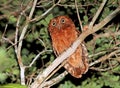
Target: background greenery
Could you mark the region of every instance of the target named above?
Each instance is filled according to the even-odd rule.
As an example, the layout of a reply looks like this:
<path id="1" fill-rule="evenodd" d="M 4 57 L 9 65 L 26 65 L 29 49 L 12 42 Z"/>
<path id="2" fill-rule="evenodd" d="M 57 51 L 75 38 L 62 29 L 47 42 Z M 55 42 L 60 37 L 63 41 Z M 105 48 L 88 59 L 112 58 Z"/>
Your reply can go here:
<path id="1" fill-rule="evenodd" d="M 45 49 L 48 50 L 39 57 L 32 67 L 28 68 L 25 73 L 26 77 L 26 84 L 28 83 L 29 85 L 31 77 L 36 77 L 37 74 L 48 66 L 55 58 L 54 52 L 52 50 L 51 42 L 49 34 L 47 30 L 49 21 L 53 18 L 57 16 L 64 15 L 68 15 L 74 22 L 78 30 L 81 31 L 77 16 L 74 0 L 61 0 L 61 2 L 51 11 L 46 15 L 40 19 L 34 20 L 30 23 L 23 41 L 22 52 L 22 60 L 24 64 L 26 66 L 30 64 L 30 63 L 37 54 Z M 19 27 L 19 36 L 20 36 L 30 11 L 31 10 L 33 1 L 31 0 L 0 0 L 0 39 L 1 37 L 0 44 L 0 84 L 3 85 L 11 83 L 16 85 L 14 85 L 15 87 L 19 82 L 20 84 L 19 70 L 20 72 L 19 67 L 17 61 L 14 46 L 10 42 L 14 42 L 15 36 L 16 24 L 18 17 L 23 10 L 25 10 L 25 12 L 22 16 Z M 119 88 L 120 86 L 120 65 L 119 67 L 120 52 L 110 57 L 113 59 L 108 59 L 91 67 L 87 73 L 87 74 L 83 75 L 83 77 L 79 79 L 74 78 L 70 75 L 68 75 L 60 82 L 56 85 L 52 86 L 58 88 Z M 109 33 L 119 32 L 120 30 L 120 15 L 118 15 L 118 16 L 105 26 L 104 28 L 97 32 L 93 35 L 88 36 L 85 40 L 87 48 L 89 53 L 90 59 L 90 63 L 98 59 L 103 56 L 107 55 L 111 53 L 115 50 L 118 49 L 119 51 L 120 43 L 120 35 L 109 36 L 107 37 L 102 36 L 102 34 Z M 88 25 L 101 4 L 102 0 L 77 0 L 78 8 L 79 12 L 82 22 L 83 25 Z M 34 18 L 35 18 L 39 17 L 54 5 L 53 1 L 55 0 L 38 0 L 33 17 Z M 108 0 L 107 4 L 106 4 L 104 9 L 101 14 L 98 18 L 96 22 L 96 24 L 112 12 L 119 6 L 120 6 L 120 1 L 118 0 Z M 59 72 L 55 73 L 58 74 L 65 69 L 63 67 Z M 100 35 L 99 39 L 95 36 Z M 57 0 L 54 2 L 56 3 L 58 1 Z M 97 54 L 100 53 L 102 54 Z M 24 87 L 19 87 L 22 88 Z"/>

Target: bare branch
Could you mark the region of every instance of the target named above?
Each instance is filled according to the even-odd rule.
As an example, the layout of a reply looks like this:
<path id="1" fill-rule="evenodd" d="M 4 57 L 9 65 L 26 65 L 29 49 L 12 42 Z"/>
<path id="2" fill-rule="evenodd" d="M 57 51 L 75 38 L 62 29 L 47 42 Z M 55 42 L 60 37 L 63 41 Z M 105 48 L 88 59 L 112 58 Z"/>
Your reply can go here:
<path id="1" fill-rule="evenodd" d="M 69 72 L 65 71 L 58 76 L 54 78 L 49 81 L 45 82 L 42 86 L 50 88 L 52 86 L 56 84 L 62 80 L 68 73 Z M 40 86 L 39 88 L 41 88 Z"/>
<path id="2" fill-rule="evenodd" d="M 4 38 L 8 25 L 9 24 L 6 24 L 4 32 L 3 31 L 1 42 L 2 40 L 2 39 L 8 42 L 13 45 L 15 44 L 9 39 L 5 37 Z"/>
<path id="3" fill-rule="evenodd" d="M 23 39 L 27 30 L 29 23 L 29 21 L 27 21 L 26 20 L 26 24 L 23 29 L 19 39 L 18 48 L 16 44 L 15 49 L 15 51 L 17 55 L 18 63 L 20 67 L 20 71 L 21 83 L 23 85 L 25 85 L 25 73 L 24 75 L 25 71 L 25 67 L 22 62 L 21 51 L 21 50 Z M 37 1 L 38 0 L 34 0 L 32 9 L 31 9 L 28 19 L 29 17 L 29 20 L 32 18 L 33 12 L 34 12 Z M 16 34 L 15 39 L 16 37 L 15 42 L 17 44 L 18 28 L 17 27 L 16 30 Z M 19 22 L 19 21 L 21 17 L 19 17 L 19 18 L 16 25 L 18 26 Z M 22 13 L 21 12 L 21 14 L 22 14 Z"/>
<path id="4" fill-rule="evenodd" d="M 16 26 L 15 39 L 15 47 L 14 45 L 15 49 L 15 53 L 17 54 L 17 47 L 18 39 L 18 35 L 19 25 L 21 17 L 21 16 L 20 14 L 17 20 Z"/>
<path id="5" fill-rule="evenodd" d="M 55 7 L 59 4 L 61 0 L 59 0 L 56 4 L 52 4 L 54 5 L 46 11 L 46 12 L 39 16 L 31 20 L 31 23 L 33 21 L 37 21 L 41 19 L 45 16 Z"/>
<path id="6" fill-rule="evenodd" d="M 44 50 L 38 54 L 37 55 L 32 61 L 29 65 L 30 66 L 25 66 L 27 67 L 31 67 L 34 63 L 40 56 L 41 54 L 49 51 L 50 52 L 52 51 L 50 50 Z"/>
<path id="7" fill-rule="evenodd" d="M 92 66 L 96 64 L 106 60 L 107 59 L 108 59 L 112 56 L 119 52 L 120 52 L 120 50 L 116 50 L 114 51 L 109 54 L 104 56 L 93 62 L 88 65 L 91 66 Z"/>
<path id="8" fill-rule="evenodd" d="M 102 68 L 90 67 L 90 69 L 94 70 L 102 72 L 100 71 L 107 71 L 112 69 L 118 66 L 118 64 L 117 64 L 114 66 L 106 68 Z"/>
<path id="9" fill-rule="evenodd" d="M 29 21 L 28 22 L 27 20 L 25 27 L 24 27 L 20 37 L 19 39 L 18 50 L 18 55 L 20 56 L 21 49 L 24 36 L 26 32 L 28 27 Z M 32 18 L 33 12 L 34 12 L 37 1 L 38 0 L 34 0 L 33 6 L 30 13 L 28 19 L 29 17 L 29 20 Z"/>
<path id="10" fill-rule="evenodd" d="M 75 5 L 77 13 L 78 21 L 79 19 L 79 24 L 81 28 L 82 32 L 83 30 L 82 21 L 81 21 L 78 9 L 77 2 L 76 0 L 75 1 Z"/>
<path id="11" fill-rule="evenodd" d="M 108 0 L 103 0 L 103 3 L 102 1 L 101 5 L 93 18 L 89 25 L 90 30 L 93 26 L 98 17 L 102 10 L 104 6 L 107 1 Z"/>
<path id="12" fill-rule="evenodd" d="M 104 37 L 116 36 L 120 35 L 120 31 L 116 32 L 110 32 L 102 34 L 97 35 L 95 36 L 96 38 L 94 39 Z"/>

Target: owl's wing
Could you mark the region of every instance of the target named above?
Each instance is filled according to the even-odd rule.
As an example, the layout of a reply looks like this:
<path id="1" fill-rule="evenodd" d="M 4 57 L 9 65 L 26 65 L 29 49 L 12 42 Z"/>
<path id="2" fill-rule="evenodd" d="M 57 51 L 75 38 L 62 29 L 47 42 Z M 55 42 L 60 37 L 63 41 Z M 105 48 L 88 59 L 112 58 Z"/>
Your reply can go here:
<path id="1" fill-rule="evenodd" d="M 87 69 L 83 72 L 85 73 L 88 71 L 89 65 L 89 61 L 88 52 L 84 42 L 82 44 L 81 42 L 82 50 L 82 59 L 86 68 Z"/>
<path id="2" fill-rule="evenodd" d="M 85 74 L 88 70 L 89 66 L 88 61 L 88 55 L 87 50 L 84 44 L 82 42 L 79 47 L 76 49 L 75 53 L 72 54 L 67 60 L 67 62 L 64 67 L 65 67 L 68 72 L 73 76 L 77 78 L 81 78 L 82 74 Z"/>

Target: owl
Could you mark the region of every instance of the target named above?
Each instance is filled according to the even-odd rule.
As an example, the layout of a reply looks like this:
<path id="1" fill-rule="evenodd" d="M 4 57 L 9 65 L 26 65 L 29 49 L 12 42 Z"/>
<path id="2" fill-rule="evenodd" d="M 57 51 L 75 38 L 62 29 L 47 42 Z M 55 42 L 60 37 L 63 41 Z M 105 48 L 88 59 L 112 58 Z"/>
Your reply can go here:
<path id="1" fill-rule="evenodd" d="M 50 34 L 52 42 L 53 49 L 56 55 L 57 56 L 58 56 L 70 47 L 73 43 L 78 37 L 80 34 L 80 32 L 76 29 L 75 25 L 71 19 L 67 16 L 59 16 L 57 17 L 56 17 L 50 20 L 49 27 L 48 25 L 48 30 Z M 81 43 L 77 48 L 75 52 L 67 58 L 65 65 L 64 63 L 64 67 L 73 77 L 77 78 L 81 78 L 82 74 L 85 74 L 88 70 L 89 66 L 88 61 L 88 55 L 87 50 L 84 44 L 85 43 Z"/>

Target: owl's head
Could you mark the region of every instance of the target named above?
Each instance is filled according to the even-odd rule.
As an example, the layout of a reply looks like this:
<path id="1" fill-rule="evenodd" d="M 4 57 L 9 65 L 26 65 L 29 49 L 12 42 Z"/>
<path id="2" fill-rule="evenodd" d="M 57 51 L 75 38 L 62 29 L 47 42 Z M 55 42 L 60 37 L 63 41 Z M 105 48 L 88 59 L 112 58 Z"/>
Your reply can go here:
<path id="1" fill-rule="evenodd" d="M 49 27 L 48 29 L 50 32 L 60 30 L 65 30 L 70 29 L 74 27 L 75 29 L 75 26 L 72 20 L 67 16 L 59 16 L 57 17 L 53 18 L 55 19 L 50 20 Z"/>

